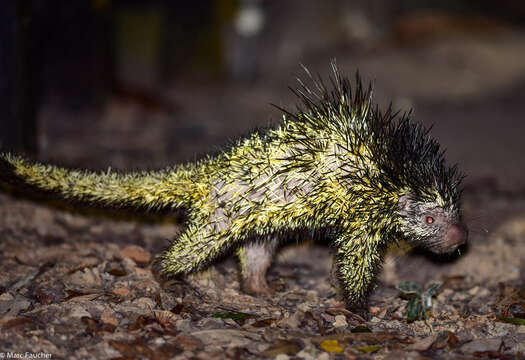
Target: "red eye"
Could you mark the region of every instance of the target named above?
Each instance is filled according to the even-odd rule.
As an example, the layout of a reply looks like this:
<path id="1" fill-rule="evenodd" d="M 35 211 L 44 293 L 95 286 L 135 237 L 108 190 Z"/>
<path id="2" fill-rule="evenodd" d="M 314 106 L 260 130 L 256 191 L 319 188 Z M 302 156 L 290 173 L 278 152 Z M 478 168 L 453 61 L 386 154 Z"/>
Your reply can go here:
<path id="1" fill-rule="evenodd" d="M 431 224 L 435 222 L 433 221 L 435 221 L 433 217 L 429 216 L 427 216 L 426 219 L 426 223 Z"/>

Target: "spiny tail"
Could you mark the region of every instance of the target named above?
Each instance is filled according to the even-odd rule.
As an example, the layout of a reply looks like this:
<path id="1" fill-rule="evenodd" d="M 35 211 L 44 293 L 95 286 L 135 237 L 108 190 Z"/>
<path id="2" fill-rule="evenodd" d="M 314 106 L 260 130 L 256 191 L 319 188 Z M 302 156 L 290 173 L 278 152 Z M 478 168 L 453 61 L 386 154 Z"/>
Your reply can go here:
<path id="1" fill-rule="evenodd" d="M 83 204 L 114 208 L 138 208 L 148 210 L 178 208 L 186 207 L 191 200 L 188 196 L 192 191 L 195 184 L 191 171 L 184 167 L 153 172 L 122 173 L 110 172 L 93 172 L 81 170 L 73 170 L 29 161 L 20 157 L 7 154 L 0 154 L 0 182 L 10 185 L 16 189 L 27 188 L 56 196 L 66 201 Z"/>

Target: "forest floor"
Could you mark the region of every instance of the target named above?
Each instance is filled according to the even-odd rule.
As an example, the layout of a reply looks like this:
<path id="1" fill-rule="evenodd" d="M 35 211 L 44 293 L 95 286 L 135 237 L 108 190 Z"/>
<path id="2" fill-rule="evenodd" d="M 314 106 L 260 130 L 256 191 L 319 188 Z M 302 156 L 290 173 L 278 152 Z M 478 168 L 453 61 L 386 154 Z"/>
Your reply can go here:
<path id="1" fill-rule="evenodd" d="M 181 229 L 172 219 L 104 216 L 72 212 L 0 194 L 0 359 L 9 356 L 66 359 L 327 359 L 525 359 L 525 189 L 523 181 L 523 121 L 523 95 L 522 61 L 515 62 L 516 74 L 502 59 L 525 53 L 522 37 L 511 42 L 463 43 L 397 52 L 388 59 L 392 66 L 362 58 L 360 68 L 392 85 L 383 90 L 378 80 L 377 94 L 397 93 L 393 86 L 414 85 L 413 98 L 398 97 L 396 103 L 414 105 L 419 119 L 437 123 L 433 132 L 449 150 L 450 158 L 469 173 L 463 198 L 464 217 L 470 229 L 469 246 L 453 259 L 440 259 L 419 250 L 404 252 L 394 248 L 389 252 L 377 287 L 363 308 L 347 308 L 331 278 L 331 250 L 322 244 L 301 244 L 283 248 L 268 276 L 275 293 L 272 297 L 252 297 L 240 291 L 238 265 L 230 256 L 203 272 L 180 279 L 161 279 L 152 270 L 152 263 Z M 41 159 L 78 167 L 129 169 L 160 166 L 186 161 L 221 144 L 224 140 L 257 125 L 266 125 L 268 102 L 278 102 L 284 92 L 263 85 L 221 89 L 179 88 L 168 95 L 178 107 L 166 113 L 112 99 L 103 115 L 59 113 L 49 105 L 41 113 Z M 407 300 L 395 286 L 410 280 L 424 289 L 441 282 L 426 320 L 407 321 Z M 423 73 L 427 78 L 422 86 L 413 80 Z M 461 84 L 460 93 L 449 93 L 452 84 Z M 484 56 L 489 47 L 498 57 Z M 466 60 L 470 57 L 479 63 L 477 68 Z M 287 88 L 280 77 L 279 89 Z M 464 93 L 483 89 L 483 94 Z"/>
<path id="2" fill-rule="evenodd" d="M 380 358 L 387 359 L 462 359 L 481 358 L 514 359 L 525 358 L 525 241 L 525 194 L 500 194 L 482 195 L 473 191 L 465 195 L 466 218 L 483 208 L 496 226 L 487 233 L 471 227 L 470 246 L 461 256 L 450 262 L 439 261 L 421 252 L 403 253 L 393 249 L 387 257 L 379 284 L 366 305 L 358 309 L 347 308 L 332 281 L 330 249 L 318 244 L 294 245 L 282 250 L 269 274 L 270 285 L 277 291 L 273 297 L 253 297 L 240 291 L 237 263 L 230 257 L 201 273 L 173 280 L 159 278 L 152 270 L 153 257 L 167 246 L 179 228 L 169 222 L 148 223 L 71 213 L 3 195 L 0 196 L 0 346 L 3 353 L 28 354 L 51 354 L 53 358 L 82 359 L 220 359 L 224 358 L 243 359 L 276 358 L 281 359 Z M 407 302 L 394 287 L 403 281 L 413 281 L 424 289 L 437 282 L 442 282 L 426 320 L 407 321 Z M 510 219 L 504 214 L 517 214 Z"/>

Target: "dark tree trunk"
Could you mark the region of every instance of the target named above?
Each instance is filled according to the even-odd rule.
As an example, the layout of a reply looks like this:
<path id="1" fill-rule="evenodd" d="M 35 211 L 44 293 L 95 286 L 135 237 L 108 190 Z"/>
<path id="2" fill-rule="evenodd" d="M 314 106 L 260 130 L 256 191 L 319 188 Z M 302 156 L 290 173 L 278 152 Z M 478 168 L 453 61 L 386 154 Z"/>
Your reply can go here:
<path id="1" fill-rule="evenodd" d="M 36 153 L 37 149 L 36 127 L 37 93 L 40 87 L 40 77 L 37 47 L 38 41 L 35 29 L 32 1 L 8 1 L 0 7 L 0 146 L 2 150 L 32 153 Z"/>

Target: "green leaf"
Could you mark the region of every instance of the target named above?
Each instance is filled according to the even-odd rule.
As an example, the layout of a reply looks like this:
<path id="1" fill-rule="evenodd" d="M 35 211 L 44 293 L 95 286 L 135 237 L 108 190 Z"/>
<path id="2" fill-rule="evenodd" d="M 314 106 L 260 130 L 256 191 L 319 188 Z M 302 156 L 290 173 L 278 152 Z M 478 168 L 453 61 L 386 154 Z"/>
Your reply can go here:
<path id="1" fill-rule="evenodd" d="M 217 318 L 226 319 L 241 320 L 245 318 L 246 318 L 247 314 L 243 313 L 217 313 L 213 315 L 212 316 L 212 317 Z"/>
<path id="2" fill-rule="evenodd" d="M 434 284 L 423 293 L 426 295 L 431 296 L 435 295 L 442 284 L 443 283 L 439 282 Z"/>
<path id="3" fill-rule="evenodd" d="M 418 284 L 414 282 L 406 281 L 407 282 L 402 282 L 395 286 L 400 291 L 405 294 L 420 294 L 422 290 L 421 289 Z"/>
<path id="4" fill-rule="evenodd" d="M 412 322 L 418 320 L 427 320 L 427 311 L 432 310 L 432 298 L 438 291 L 442 283 L 440 282 L 432 284 L 429 288 L 422 292 L 420 287 L 414 282 L 406 281 L 408 282 L 402 282 L 395 287 L 402 292 L 401 298 L 408 300 L 406 307 L 407 315 L 407 321 Z"/>
<path id="5" fill-rule="evenodd" d="M 525 319 L 519 318 L 498 317 L 497 317 L 498 320 L 508 323 L 512 324 L 517 325 L 525 326 Z"/>
<path id="6" fill-rule="evenodd" d="M 408 301 L 406 308 L 407 312 L 407 322 L 411 322 L 425 318 L 424 310 L 420 296 L 416 296 Z"/>
<path id="7" fill-rule="evenodd" d="M 351 328 L 351 333 L 370 333 L 372 332 L 368 327 L 364 326 L 357 326 L 352 329 Z"/>
<path id="8" fill-rule="evenodd" d="M 372 345 L 368 346 L 365 346 L 357 347 L 357 350 L 361 351 L 365 353 L 371 353 L 377 351 L 380 347 L 380 345 Z"/>

